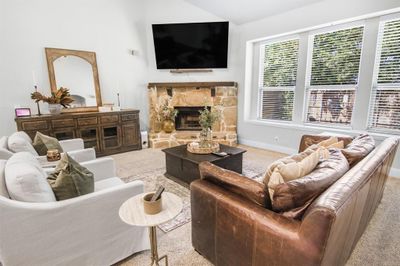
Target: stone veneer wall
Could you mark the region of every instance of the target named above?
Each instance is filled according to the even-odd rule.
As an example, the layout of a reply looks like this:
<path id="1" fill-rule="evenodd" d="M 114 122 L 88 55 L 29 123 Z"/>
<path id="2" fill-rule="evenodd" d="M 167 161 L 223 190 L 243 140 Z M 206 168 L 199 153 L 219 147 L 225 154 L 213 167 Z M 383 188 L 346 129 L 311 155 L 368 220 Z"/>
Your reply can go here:
<path id="1" fill-rule="evenodd" d="M 172 105 L 175 107 L 181 107 L 210 106 L 219 109 L 221 113 L 221 119 L 214 124 L 212 128 L 213 132 L 213 138 L 220 143 L 233 146 L 237 144 L 237 84 L 234 82 L 212 82 L 206 83 L 202 82 L 200 83 L 150 83 L 148 87 L 149 89 L 149 115 L 150 119 L 149 124 L 150 129 L 149 138 L 149 146 L 155 148 L 163 148 L 175 146 L 198 140 L 200 131 L 175 131 L 169 134 L 162 131 L 156 133 L 157 123 L 154 119 L 154 108 L 160 99 L 166 99 L 168 96 L 168 89 L 172 91 Z M 216 93 L 212 97 L 212 89 Z"/>

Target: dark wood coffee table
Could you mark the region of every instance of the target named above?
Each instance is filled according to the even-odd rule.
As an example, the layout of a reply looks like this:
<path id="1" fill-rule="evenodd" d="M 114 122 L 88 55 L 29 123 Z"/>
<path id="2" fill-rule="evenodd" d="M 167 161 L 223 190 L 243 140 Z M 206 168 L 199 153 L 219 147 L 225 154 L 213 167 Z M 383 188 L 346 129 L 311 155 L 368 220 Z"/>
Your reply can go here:
<path id="1" fill-rule="evenodd" d="M 229 154 L 223 158 L 212 154 L 201 155 L 188 152 L 185 145 L 175 146 L 177 147 L 167 148 L 162 150 L 166 155 L 166 171 L 165 176 L 176 181 L 182 181 L 186 184 L 189 184 L 193 181 L 200 178 L 200 174 L 198 165 L 202 162 L 207 161 L 226 169 L 234 171 L 238 173 L 242 173 L 242 164 L 243 154 L 247 150 L 220 144 L 220 150 Z"/>

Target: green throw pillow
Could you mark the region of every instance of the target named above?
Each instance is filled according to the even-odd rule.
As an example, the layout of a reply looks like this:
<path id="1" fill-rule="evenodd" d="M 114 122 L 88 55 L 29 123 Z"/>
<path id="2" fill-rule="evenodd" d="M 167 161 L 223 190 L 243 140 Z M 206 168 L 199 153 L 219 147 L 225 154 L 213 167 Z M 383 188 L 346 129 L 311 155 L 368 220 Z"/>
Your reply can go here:
<path id="1" fill-rule="evenodd" d="M 64 151 L 56 138 L 45 135 L 39 132 L 37 132 L 34 139 L 33 144 L 32 144 L 37 153 L 41 156 L 47 155 L 47 150 L 57 149 L 60 153 Z"/>
<path id="2" fill-rule="evenodd" d="M 76 197 L 90 193 L 94 192 L 94 178 L 93 174 L 86 168 L 82 166 L 65 153 L 56 167 L 54 172 L 48 176 L 47 180 L 50 185 L 51 186 L 57 200 L 63 200 Z"/>

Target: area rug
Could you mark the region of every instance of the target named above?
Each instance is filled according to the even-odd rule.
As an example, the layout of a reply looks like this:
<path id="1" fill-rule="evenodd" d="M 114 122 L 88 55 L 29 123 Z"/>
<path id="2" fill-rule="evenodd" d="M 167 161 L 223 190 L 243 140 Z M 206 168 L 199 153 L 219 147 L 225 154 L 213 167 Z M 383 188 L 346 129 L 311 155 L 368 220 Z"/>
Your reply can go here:
<path id="1" fill-rule="evenodd" d="M 186 188 L 180 185 L 164 176 L 165 169 L 161 168 L 153 171 L 149 171 L 145 173 L 130 175 L 126 177 L 122 177 L 122 180 L 127 183 L 136 180 L 140 180 L 144 182 L 145 191 L 154 191 L 161 185 L 166 189 L 164 190 L 173 193 L 177 195 L 182 198 L 183 204 L 183 209 L 177 217 L 170 221 L 166 223 L 162 224 L 158 226 L 162 231 L 166 233 L 171 231 L 191 221 L 190 202 L 190 191 Z M 245 166 L 243 169 L 243 174 L 248 177 L 253 179 L 257 178 L 262 174 L 255 169 L 250 168 Z"/>
<path id="2" fill-rule="evenodd" d="M 390 266 L 399 265 L 400 257 L 400 217 L 398 205 L 400 201 L 400 179 L 389 178 L 382 201 L 367 228 L 346 264 L 348 266 L 380 265 Z M 189 203 L 189 190 L 163 176 L 165 169 L 165 161 L 164 154 L 159 150 L 147 149 L 144 150 L 114 155 L 117 164 L 118 176 L 122 177 L 126 182 L 139 179 L 144 181 L 146 191 L 154 190 L 157 184 L 163 184 L 172 192 L 178 195 Z M 159 229 L 157 233 L 159 255 L 168 254 L 169 264 L 176 266 L 213 266 L 192 248 L 191 237 L 191 223 L 187 222 L 178 226 L 167 226 L 174 229 L 167 232 Z M 244 175 L 249 176 L 259 173 L 263 173 L 268 165 L 275 160 L 284 156 L 284 154 L 248 147 L 244 147 L 248 151 L 244 156 Z M 144 251 L 135 254 L 116 264 L 120 266 L 127 266 L 150 265 L 150 251 Z M 190 217 L 190 213 L 184 217 Z"/>

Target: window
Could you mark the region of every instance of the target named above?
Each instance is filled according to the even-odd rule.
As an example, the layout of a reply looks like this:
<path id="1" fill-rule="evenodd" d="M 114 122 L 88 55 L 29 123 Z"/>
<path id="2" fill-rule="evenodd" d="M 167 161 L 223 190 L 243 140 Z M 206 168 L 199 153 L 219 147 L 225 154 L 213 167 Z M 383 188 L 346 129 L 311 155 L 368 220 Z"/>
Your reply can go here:
<path id="1" fill-rule="evenodd" d="M 377 57 L 377 61 L 376 66 L 378 67 L 371 98 L 372 102 L 369 119 L 369 127 L 372 128 L 388 131 L 393 130 L 397 131 L 400 130 L 400 19 L 389 21 L 381 24 L 378 38 Z"/>
<path id="2" fill-rule="evenodd" d="M 337 124 L 350 125 L 355 99 L 355 94 L 358 83 L 363 34 L 364 27 L 360 26 L 311 36 L 313 47 L 308 81 L 307 92 L 307 105 L 306 122 L 314 123 Z"/>
<path id="3" fill-rule="evenodd" d="M 262 57 L 260 78 L 260 107 L 259 117 L 262 119 L 266 119 L 286 121 L 292 121 L 294 94 L 296 83 L 296 79 L 298 60 L 299 39 L 294 39 L 288 40 L 261 45 L 261 53 Z"/>

